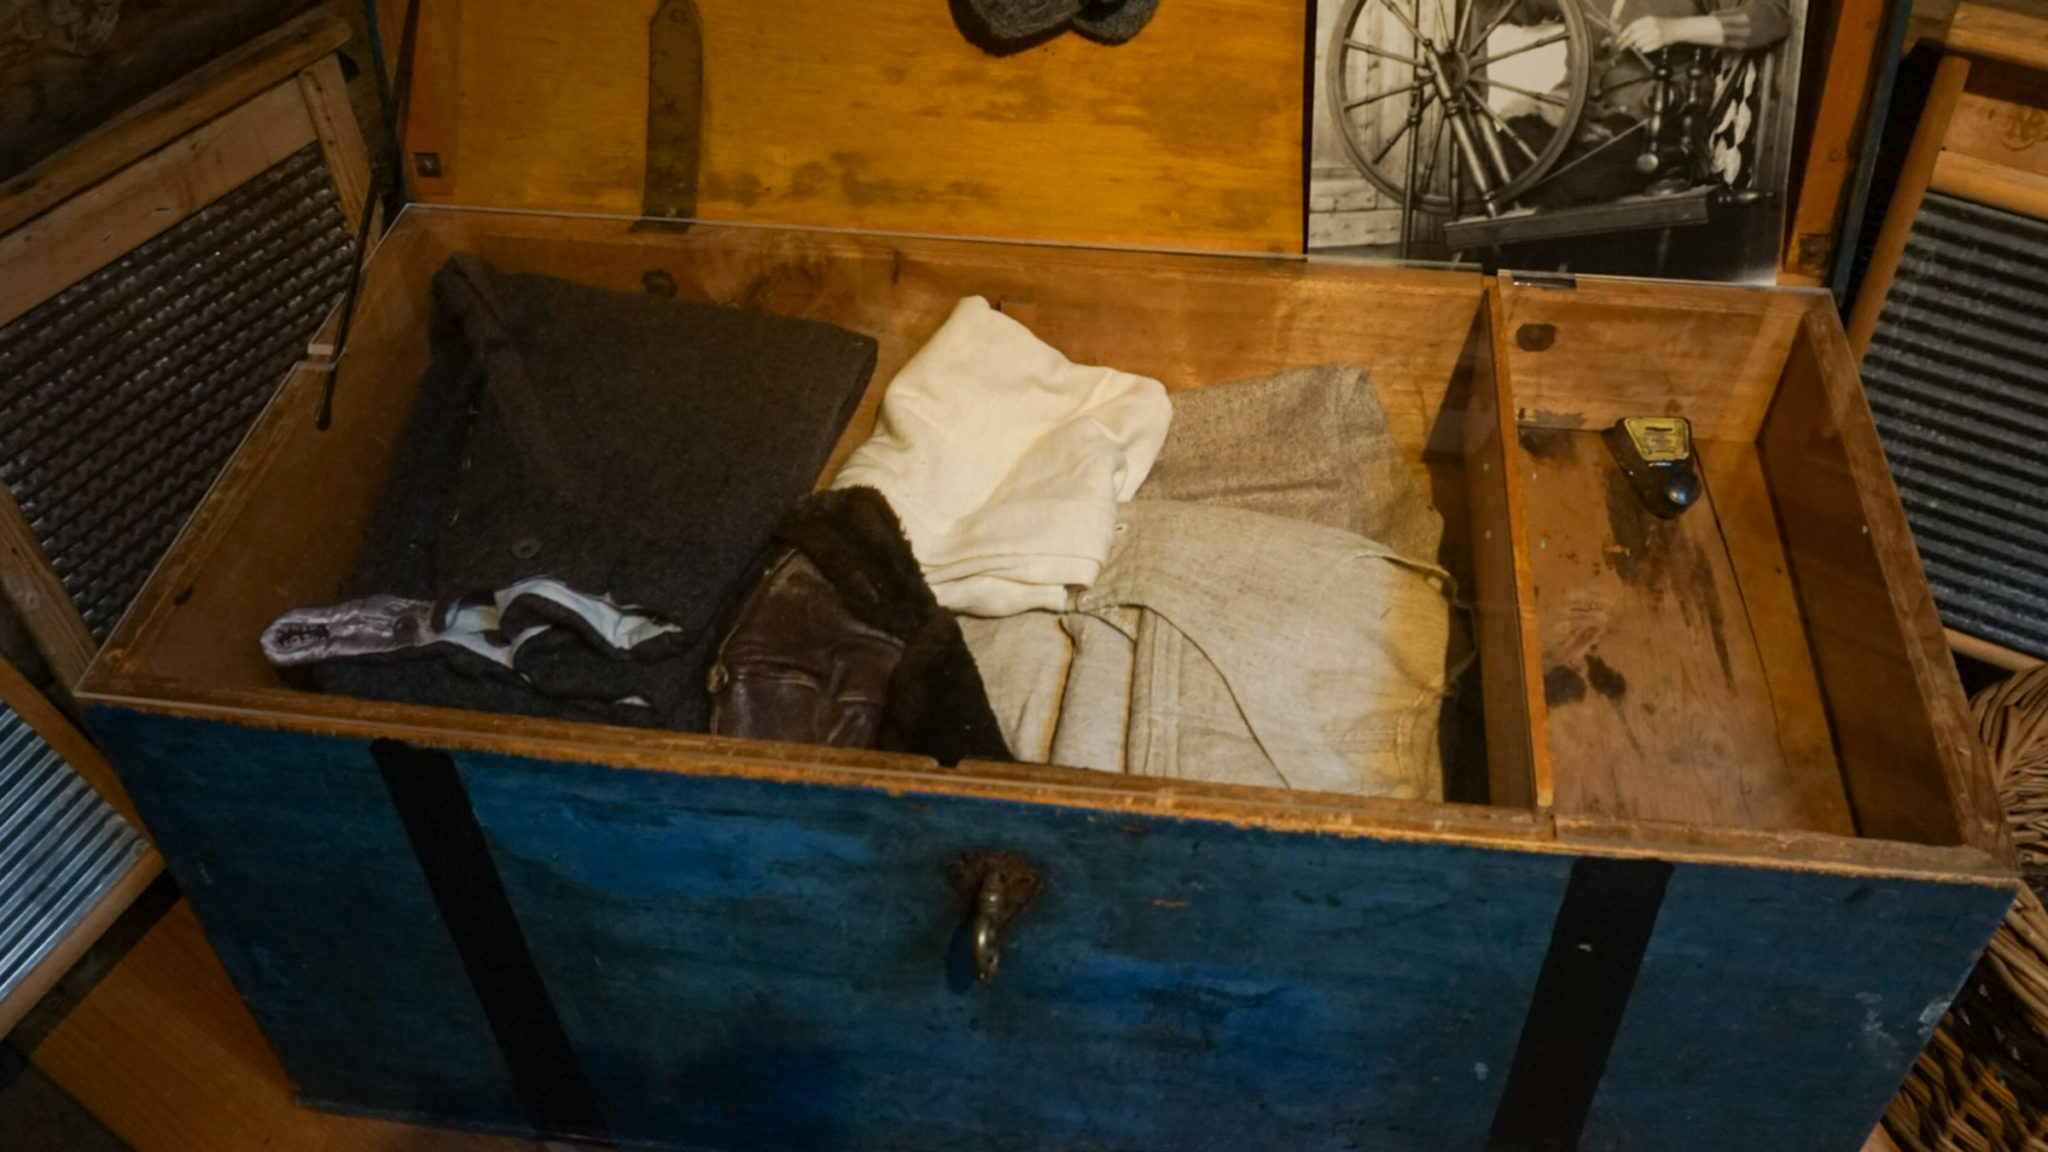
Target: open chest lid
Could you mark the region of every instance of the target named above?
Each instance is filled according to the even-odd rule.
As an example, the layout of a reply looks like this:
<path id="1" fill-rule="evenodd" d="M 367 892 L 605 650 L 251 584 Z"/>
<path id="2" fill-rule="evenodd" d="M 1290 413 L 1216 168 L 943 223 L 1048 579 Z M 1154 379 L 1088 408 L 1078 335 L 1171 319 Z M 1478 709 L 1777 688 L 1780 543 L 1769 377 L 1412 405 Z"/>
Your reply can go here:
<path id="1" fill-rule="evenodd" d="M 463 4 L 453 0 L 419 0 L 405 110 L 404 157 L 410 196 L 429 204 L 1278 253 L 1302 250 L 1304 9 L 1195 1 L 1168 7 L 1131 46 L 1108 46 L 1070 33 L 1013 55 L 994 56 L 971 42 L 941 4 L 759 6 L 715 0 L 645 0 L 623 4 Z M 378 14 L 388 66 L 396 68 L 408 4 L 383 0 Z"/>
<path id="2" fill-rule="evenodd" d="M 1060 31 L 993 52 L 983 47 L 964 5 L 780 5 L 771 11 L 721 0 L 646 0 L 624 5 L 461 4 L 458 0 L 383 0 L 377 6 L 386 65 L 401 75 L 402 165 L 411 198 L 434 205 L 1171 248 L 1295 254 L 1334 243 L 1316 223 L 1338 208 L 1323 177 L 1326 96 L 1303 89 L 1326 55 L 1302 5 L 1186 0 L 1159 10 L 1130 43 L 1112 45 Z M 1774 269 L 1785 178 L 1784 116 L 1760 122 L 1751 205 L 1709 180 L 1681 195 L 1641 195 L 1554 212 L 1512 202 L 1422 227 L 1467 254 L 1490 253 L 1506 268 L 1556 265 L 1681 277 L 1764 274 Z M 1795 83 L 1797 30 L 1770 73 L 1779 88 Z M 1371 217 L 1406 213 L 1405 199 L 1386 192 Z M 1399 253 L 1445 257 L 1438 242 L 1411 253 L 1404 224 Z"/>

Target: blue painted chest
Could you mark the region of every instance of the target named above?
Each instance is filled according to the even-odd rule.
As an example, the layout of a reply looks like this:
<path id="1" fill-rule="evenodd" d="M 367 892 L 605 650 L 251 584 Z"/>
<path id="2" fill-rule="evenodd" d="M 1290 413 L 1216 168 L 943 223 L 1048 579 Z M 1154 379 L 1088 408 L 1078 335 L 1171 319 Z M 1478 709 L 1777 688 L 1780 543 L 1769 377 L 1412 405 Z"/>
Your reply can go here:
<path id="1" fill-rule="evenodd" d="M 1464 273 L 702 225 L 648 232 L 617 221 L 413 209 L 396 222 L 371 264 L 330 430 L 315 428 L 319 365 L 290 378 L 80 687 L 92 722 L 232 975 L 309 1105 L 497 1131 L 552 1133 L 667 1149 L 1857 1149 L 2010 899 L 2009 855 L 1929 599 L 1830 304 L 1806 293 L 1609 283 L 1531 284 Z M 1116 364 L 1186 388 L 1339 359 L 1365 366 L 1448 525 L 1445 561 L 1465 591 L 1474 665 L 1444 713 L 1450 804 L 1381 801 L 1020 765 L 968 764 L 357 701 L 296 691 L 264 666 L 254 638 L 284 608 L 331 601 L 352 565 L 426 357 L 427 277 L 453 252 L 614 288 L 663 272 L 686 296 L 835 321 L 880 342 L 877 390 L 963 295 L 985 295 L 1078 361 Z M 1644 414 L 1687 416 L 1698 438 L 1704 502 L 1675 522 L 1646 520 L 1616 487 L 1599 429 Z M 872 390 L 837 459 L 873 422 Z"/>

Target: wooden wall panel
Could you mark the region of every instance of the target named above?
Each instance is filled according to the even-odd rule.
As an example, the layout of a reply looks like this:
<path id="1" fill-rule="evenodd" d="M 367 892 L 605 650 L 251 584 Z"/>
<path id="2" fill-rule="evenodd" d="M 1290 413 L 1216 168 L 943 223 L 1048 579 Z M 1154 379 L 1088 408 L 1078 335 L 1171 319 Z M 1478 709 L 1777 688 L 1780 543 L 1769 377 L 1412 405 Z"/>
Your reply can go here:
<path id="1" fill-rule="evenodd" d="M 1972 62 L 1966 87 L 1958 96 L 1928 185 L 1936 191 L 2034 217 L 2048 217 L 2048 87 L 2037 72 L 1995 60 Z M 2048 33 L 2048 21 L 2037 25 Z"/>
<path id="2" fill-rule="evenodd" d="M 1803 169 L 1795 192 L 1786 248 L 1782 256 L 1780 284 L 1822 284 L 1832 264 L 1846 206 L 1852 198 L 1851 186 L 1869 118 L 1873 82 L 1888 46 L 1885 35 L 1888 5 L 1882 0 L 1844 0 L 1830 13 L 1808 10 L 1808 18 L 1831 14 L 1835 21 L 1821 82 L 1803 86 L 1814 103 L 1806 118 L 1811 125 Z"/>
<path id="3" fill-rule="evenodd" d="M 2007 7 L 1994 4 L 1964 3 L 1957 7 L 1946 39 L 1951 51 L 2006 61 L 2037 70 L 2048 70 L 2048 20 L 2039 14 L 2013 10 L 2017 5 Z"/>
<path id="4" fill-rule="evenodd" d="M 327 13 L 312 11 L 206 64 L 130 107 L 94 131 L 17 176 L 0 183 L 0 232 L 8 231 L 268 89 L 287 76 L 320 60 L 348 41 L 348 26 Z"/>
<path id="5" fill-rule="evenodd" d="M 2009 841 L 1941 624 L 1856 374 L 1847 339 L 1828 310 L 1815 310 L 1802 326 L 1758 445 L 1804 614 L 1817 671 L 1826 693 L 1849 796 L 1862 836 L 1927 844 L 1964 843 L 2007 858 Z M 1843 508 L 1860 508 L 1861 518 L 1842 515 Z"/>
<path id="6" fill-rule="evenodd" d="M 1514 426 L 1511 395 L 1502 371 L 1508 361 L 1505 313 L 1498 290 L 1488 292 L 1485 318 L 1475 323 L 1476 354 L 1464 427 L 1465 472 L 1472 529 L 1474 619 L 1481 651 L 1481 675 L 1489 764 L 1489 804 L 1549 809 L 1554 801 L 1554 777 L 1547 735 L 1547 709 L 1541 694 L 1540 648 L 1521 474 L 1508 463 Z"/>
<path id="7" fill-rule="evenodd" d="M 283 82 L 0 237 L 0 324 L 10 321 L 161 233 L 318 138 L 297 80 Z"/>
<path id="8" fill-rule="evenodd" d="M 1290 0 L 1174 0 L 1129 44 L 1108 48 L 1069 33 L 1014 55 L 995 58 L 970 43 L 936 0 L 878 0 L 874 2 L 697 0 L 704 40 L 704 117 L 696 201 L 702 218 L 924 232 L 1292 251 L 1301 246 L 1301 111 L 1306 6 Z M 429 202 L 636 215 L 643 209 L 650 26 L 657 0 L 564 3 L 535 0 L 469 0 L 422 7 L 419 59 L 455 60 L 454 77 L 424 74 L 433 98 L 416 100 L 407 126 L 411 151 L 439 147 L 441 178 L 416 189 Z"/>
<path id="9" fill-rule="evenodd" d="M 1967 89 L 1959 94 L 1943 143 L 1944 150 L 2041 177 L 2048 177 L 2048 84 L 2034 76 L 2035 92 L 2025 93 L 2006 87 L 2006 77 L 1996 65 L 1973 66 Z"/>
<path id="10" fill-rule="evenodd" d="M 1585 278 L 1571 292 L 1517 285 L 1512 275 L 1502 274 L 1502 363 L 1513 384 L 1514 417 L 1518 423 L 1557 428 L 1602 429 L 1627 416 L 1657 413 L 1688 416 L 1699 439 L 1753 440 L 1774 392 L 1787 350 L 1815 297 L 1801 293 Z"/>
<path id="11" fill-rule="evenodd" d="M 1541 641 L 1540 673 L 1557 813 L 1702 825 L 1855 835 L 1827 723 L 1761 468 L 1746 441 L 1697 441 L 1695 447 L 1705 486 L 1696 506 L 1674 520 L 1657 519 L 1621 477 L 1597 432 L 1524 428 L 1508 456 L 1522 482 L 1535 613 Z"/>
<path id="12" fill-rule="evenodd" d="M 0 26 L 0 179 L 11 179 L 101 125 L 125 119 L 125 110 L 242 44 L 273 29 L 310 4 L 309 0 L 155 0 L 125 3 L 110 38 L 96 49 L 80 54 L 15 36 L 11 27 Z"/>

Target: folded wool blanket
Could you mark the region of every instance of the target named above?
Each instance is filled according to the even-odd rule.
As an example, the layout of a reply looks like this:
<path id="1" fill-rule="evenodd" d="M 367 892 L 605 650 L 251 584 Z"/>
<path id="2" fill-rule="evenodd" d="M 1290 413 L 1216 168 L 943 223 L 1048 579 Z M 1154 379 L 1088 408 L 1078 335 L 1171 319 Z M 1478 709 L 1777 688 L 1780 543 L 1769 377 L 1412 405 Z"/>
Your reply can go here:
<path id="1" fill-rule="evenodd" d="M 1447 575 L 1434 565 L 1443 524 L 1413 468 L 1401 455 L 1378 397 L 1361 370 L 1332 364 L 1174 393 L 1171 430 L 1133 502 L 1119 508 L 1112 551 L 1091 587 L 1075 591 L 1065 609 L 962 622 L 998 721 L 1018 758 L 1110 771 L 1355 794 L 1430 799 L 1443 794 L 1436 733 L 1451 624 Z"/>
<path id="2" fill-rule="evenodd" d="M 1180 501 L 1230 506 L 1341 529 L 1375 540 L 1399 554 L 1422 562 L 1437 559 L 1443 521 L 1395 442 L 1377 392 L 1361 369 L 1346 363 L 1332 363 L 1172 394 L 1173 418 L 1165 443 L 1135 499 Z"/>
<path id="3" fill-rule="evenodd" d="M 1160 382 L 1109 368 L 1077 365 L 979 297 L 968 297 L 887 386 L 874 435 L 854 452 L 833 481 L 835 487 L 866 486 L 879 490 L 896 511 L 939 603 L 958 612 L 989 617 L 1064 606 L 1068 588 L 1092 584 L 1108 552 L 1118 502 L 1130 499 L 1147 475 L 1167 431 L 1172 409 Z"/>
<path id="4" fill-rule="evenodd" d="M 723 620 L 760 573 L 781 513 L 813 485 L 871 376 L 876 350 L 873 339 L 824 323 L 675 299 L 604 290 L 540 275 L 504 274 L 473 255 L 457 255 L 435 276 L 432 359 L 345 599 L 380 594 L 445 601 L 544 575 L 587 595 L 640 608 L 675 627 L 625 660 L 560 628 L 520 650 L 525 681 L 471 675 L 442 661 L 325 665 L 315 671 L 321 688 L 350 695 L 544 716 L 562 716 L 701 730 L 708 707 L 703 684 Z M 579 684 L 583 699 L 564 699 L 533 690 L 533 683 Z"/>
<path id="5" fill-rule="evenodd" d="M 1049 762 L 1073 653 L 1072 640 L 1063 627 L 1064 613 L 1035 610 L 999 618 L 961 616 L 958 624 L 983 676 L 987 699 L 1012 754 L 1022 762 Z"/>
<path id="6" fill-rule="evenodd" d="M 1443 782 L 1435 731 L 1446 687 L 1445 660 L 1450 609 L 1443 570 L 1406 559 L 1355 533 L 1234 508 L 1167 501 L 1136 501 L 1121 507 L 1115 545 L 1096 586 L 1075 594 L 1070 612 L 1024 614 L 966 632 L 997 715 L 1019 757 L 1041 755 L 1058 764 L 1145 775 L 1404 799 L 1440 799 Z M 1046 690 L 1045 628 L 1063 629 L 1072 640 L 1061 687 Z"/>

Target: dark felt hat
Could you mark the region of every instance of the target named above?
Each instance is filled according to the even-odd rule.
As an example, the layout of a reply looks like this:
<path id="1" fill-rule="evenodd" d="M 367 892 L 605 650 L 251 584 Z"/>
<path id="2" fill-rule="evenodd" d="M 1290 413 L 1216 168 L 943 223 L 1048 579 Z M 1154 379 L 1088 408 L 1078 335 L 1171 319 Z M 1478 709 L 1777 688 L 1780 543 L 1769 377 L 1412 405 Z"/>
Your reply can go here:
<path id="1" fill-rule="evenodd" d="M 968 6 L 996 41 L 1016 41 L 1034 38 L 1056 30 L 1070 23 L 1085 34 L 1108 43 L 1120 43 L 1133 37 L 1151 17 L 1158 0 L 967 0 Z"/>
<path id="2" fill-rule="evenodd" d="M 1084 34 L 1106 43 L 1117 44 L 1128 40 L 1137 34 L 1152 17 L 1159 0 L 1098 0 L 1084 4 L 1073 20 L 1074 26 Z"/>
<path id="3" fill-rule="evenodd" d="M 986 26 L 990 34 L 1001 40 L 1017 40 L 1031 38 L 1065 24 L 1078 14 L 1083 6 L 1082 0 L 970 0 L 970 7 Z"/>

